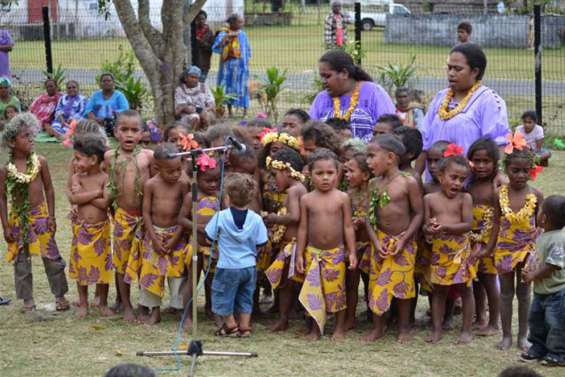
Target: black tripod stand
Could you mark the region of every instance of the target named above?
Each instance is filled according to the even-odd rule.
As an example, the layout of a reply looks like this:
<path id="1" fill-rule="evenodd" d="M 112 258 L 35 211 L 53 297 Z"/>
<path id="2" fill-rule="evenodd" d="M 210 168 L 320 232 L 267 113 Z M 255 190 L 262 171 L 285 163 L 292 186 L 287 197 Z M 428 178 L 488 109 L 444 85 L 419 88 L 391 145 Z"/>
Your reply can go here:
<path id="1" fill-rule="evenodd" d="M 198 277 L 197 262 L 198 264 L 197 219 L 198 193 L 197 182 L 198 166 L 196 162 L 198 157 L 202 153 L 215 152 L 219 152 L 220 158 L 221 174 L 222 172 L 221 181 L 223 186 L 223 167 L 226 150 L 234 148 L 242 150 L 246 147 L 230 137 L 225 140 L 228 145 L 213 148 L 199 149 L 194 149 L 187 152 L 176 153 L 169 156 L 171 158 L 186 156 L 190 156 L 192 163 L 191 185 L 192 203 L 192 235 L 191 244 L 193 253 L 192 256 L 192 291 L 192 338 L 186 350 L 160 351 L 143 351 L 135 353 L 138 356 L 153 357 L 172 356 L 191 356 L 191 364 L 188 376 L 195 377 L 197 359 L 201 356 L 219 356 L 242 357 L 250 358 L 259 356 L 253 352 L 235 352 L 213 351 L 204 351 L 202 340 L 197 340 L 198 336 L 197 299 Z M 220 187 L 221 193 L 224 187 Z M 187 312 L 187 308 L 185 308 L 185 316 Z"/>

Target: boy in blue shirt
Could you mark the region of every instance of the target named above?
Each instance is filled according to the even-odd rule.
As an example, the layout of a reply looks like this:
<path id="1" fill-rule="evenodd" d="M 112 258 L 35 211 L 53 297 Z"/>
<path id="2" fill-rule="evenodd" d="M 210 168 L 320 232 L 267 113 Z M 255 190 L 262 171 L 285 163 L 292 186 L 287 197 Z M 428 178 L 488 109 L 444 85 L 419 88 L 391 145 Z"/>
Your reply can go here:
<path id="1" fill-rule="evenodd" d="M 212 311 L 223 318 L 223 325 L 215 334 L 219 336 L 231 336 L 248 337 L 251 333 L 251 315 L 253 307 L 253 298 L 256 285 L 256 260 L 257 248 L 266 244 L 268 240 L 267 230 L 260 216 L 248 208 L 256 191 L 255 182 L 249 174 L 233 173 L 227 177 L 225 186 L 228 208 L 216 213 L 208 223 L 205 229 L 208 240 L 218 242 L 219 256 L 212 286 Z M 234 312 L 238 313 L 239 324 L 234 317 Z"/>

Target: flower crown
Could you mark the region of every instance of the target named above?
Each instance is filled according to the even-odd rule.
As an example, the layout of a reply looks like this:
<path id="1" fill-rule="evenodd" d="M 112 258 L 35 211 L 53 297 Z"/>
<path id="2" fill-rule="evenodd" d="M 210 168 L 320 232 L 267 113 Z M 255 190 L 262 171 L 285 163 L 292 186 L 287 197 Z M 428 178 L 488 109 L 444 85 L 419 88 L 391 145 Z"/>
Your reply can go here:
<path id="1" fill-rule="evenodd" d="M 506 137 L 508 142 L 503 151 L 507 154 L 512 154 L 514 150 L 515 149 L 520 150 L 520 151 L 527 147 L 527 143 L 523 134 L 519 132 L 515 132 L 513 136 L 510 132 Z"/>
<path id="2" fill-rule="evenodd" d="M 263 146 L 265 146 L 274 142 L 279 142 L 284 144 L 296 150 L 298 150 L 300 147 L 298 140 L 294 137 L 286 133 L 268 132 L 262 137 L 261 142 Z"/>
<path id="3" fill-rule="evenodd" d="M 217 161 L 213 158 L 211 158 L 208 154 L 204 153 L 197 158 L 196 163 L 196 164 L 201 172 L 205 172 L 208 169 L 215 169 L 217 165 Z"/>
<path id="4" fill-rule="evenodd" d="M 447 157 L 454 156 L 462 155 L 464 151 L 464 149 L 463 147 L 456 144 L 449 144 L 446 149 L 443 153 L 443 157 Z"/>
<path id="5" fill-rule="evenodd" d="M 181 133 L 180 136 L 180 144 L 183 150 L 185 151 L 189 151 L 193 149 L 199 148 L 199 146 L 198 142 L 194 139 L 194 135 L 190 133 L 191 134 L 187 134 Z"/>
<path id="6" fill-rule="evenodd" d="M 300 180 L 298 181 L 304 182 L 305 178 L 305 177 L 302 173 L 297 171 L 293 168 L 292 167 L 290 163 L 272 159 L 271 157 L 267 157 L 266 160 L 266 165 L 268 169 L 275 170 L 289 170 L 290 172 L 290 176 L 295 179 Z"/>

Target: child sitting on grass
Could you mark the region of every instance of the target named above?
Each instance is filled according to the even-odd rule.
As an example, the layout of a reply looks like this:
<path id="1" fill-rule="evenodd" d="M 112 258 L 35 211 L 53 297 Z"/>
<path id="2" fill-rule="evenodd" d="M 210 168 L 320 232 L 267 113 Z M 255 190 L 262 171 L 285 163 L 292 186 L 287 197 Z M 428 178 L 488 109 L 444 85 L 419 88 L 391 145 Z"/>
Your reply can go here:
<path id="1" fill-rule="evenodd" d="M 266 228 L 260 216 L 248 208 L 249 204 L 256 189 L 256 184 L 252 177 L 246 174 L 232 173 L 226 179 L 226 200 L 228 208 L 216 213 L 208 223 L 205 229 L 206 236 L 212 242 L 218 242 L 219 256 L 212 286 L 212 309 L 214 313 L 222 317 L 223 324 L 216 332 L 216 336 L 230 336 L 249 337 L 251 333 L 251 317 L 253 306 L 253 299 L 256 286 L 256 262 L 257 248 L 266 244 L 268 240 Z M 238 321 L 234 315 L 237 314 Z"/>

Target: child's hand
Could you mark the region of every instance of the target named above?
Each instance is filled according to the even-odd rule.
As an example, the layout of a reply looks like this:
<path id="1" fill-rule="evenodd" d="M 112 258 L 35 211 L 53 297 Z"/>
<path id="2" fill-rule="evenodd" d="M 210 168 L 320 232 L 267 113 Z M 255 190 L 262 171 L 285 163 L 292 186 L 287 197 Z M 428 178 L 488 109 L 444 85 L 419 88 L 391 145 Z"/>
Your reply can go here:
<path id="1" fill-rule="evenodd" d="M 300 274 L 304 274 L 304 269 L 305 271 L 304 264 L 304 259 L 302 255 L 300 254 L 299 253 L 296 257 L 296 271 Z"/>
<path id="2" fill-rule="evenodd" d="M 12 243 L 16 241 L 14 235 L 13 236 L 11 227 L 6 227 L 8 228 L 4 230 L 4 238 L 7 244 L 8 243 Z"/>
<path id="3" fill-rule="evenodd" d="M 165 248 L 163 244 L 159 239 L 153 238 L 152 241 L 153 250 L 162 255 L 166 254 L 166 252 Z"/>
<path id="4" fill-rule="evenodd" d="M 171 253 L 174 249 L 177 243 L 177 241 L 173 239 L 170 239 L 164 246 L 166 249 L 165 253 Z"/>
<path id="5" fill-rule="evenodd" d="M 358 262 L 357 256 L 355 252 L 349 254 L 349 265 L 348 269 L 350 270 L 354 270 L 357 268 Z"/>
<path id="6" fill-rule="evenodd" d="M 481 253 L 481 244 L 479 243 L 477 243 L 473 245 L 470 256 L 469 257 L 469 263 L 471 264 L 475 264 L 475 262 L 481 258 L 483 253 Z"/>
<path id="7" fill-rule="evenodd" d="M 523 282 L 528 284 L 532 282 L 534 280 L 535 276 L 535 272 L 532 270 L 525 269 L 523 270 L 522 271 L 522 275 L 521 277 Z"/>
<path id="8" fill-rule="evenodd" d="M 277 215 L 273 213 L 269 213 L 263 217 L 265 224 L 270 225 L 275 223 L 278 216 Z"/>
<path id="9" fill-rule="evenodd" d="M 399 238 L 395 245 L 394 250 L 393 252 L 388 255 L 393 256 L 394 256 L 401 252 L 406 246 L 406 242 L 408 241 L 404 238 L 405 232 L 402 232 L 399 236 Z"/>
<path id="10" fill-rule="evenodd" d="M 48 229 L 52 234 L 56 233 L 57 226 L 56 225 L 56 221 L 55 217 L 51 217 L 51 215 L 48 219 Z"/>

